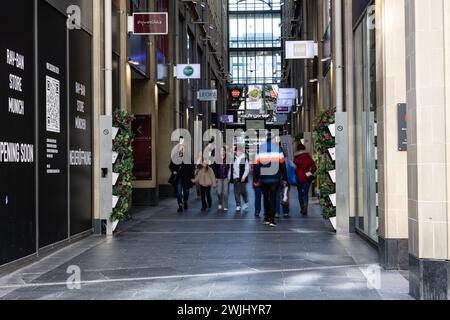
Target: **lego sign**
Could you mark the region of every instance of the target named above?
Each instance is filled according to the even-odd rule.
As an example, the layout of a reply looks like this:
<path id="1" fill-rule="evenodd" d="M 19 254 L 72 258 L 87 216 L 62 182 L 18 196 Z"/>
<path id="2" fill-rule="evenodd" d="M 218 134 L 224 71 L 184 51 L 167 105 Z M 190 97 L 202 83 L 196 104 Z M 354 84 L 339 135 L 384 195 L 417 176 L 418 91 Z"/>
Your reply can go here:
<path id="1" fill-rule="evenodd" d="M 129 31 L 136 35 L 168 35 L 168 13 L 156 12 L 158 13 L 152 12 L 154 13 L 134 13 L 132 17 L 129 18 Z"/>

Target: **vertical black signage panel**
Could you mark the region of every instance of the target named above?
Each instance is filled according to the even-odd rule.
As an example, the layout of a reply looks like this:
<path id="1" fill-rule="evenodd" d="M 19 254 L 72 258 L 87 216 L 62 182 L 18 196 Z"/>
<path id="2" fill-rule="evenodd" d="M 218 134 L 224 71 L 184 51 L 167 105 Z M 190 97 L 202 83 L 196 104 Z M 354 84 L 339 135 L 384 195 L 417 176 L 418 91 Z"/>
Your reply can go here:
<path id="1" fill-rule="evenodd" d="M 36 226 L 35 177 L 35 151 L 34 147 L 35 135 L 34 65 L 34 44 L 33 38 L 34 23 L 33 4 L 28 0 L 16 0 L 2 3 L 2 17 L 0 21 L 0 265 L 31 255 L 36 252 L 35 233 Z"/>
<path id="2" fill-rule="evenodd" d="M 70 169 L 70 213 L 71 221 L 70 226 L 71 236 L 76 235 L 88 230 L 92 229 L 92 113 L 91 82 L 91 36 L 83 30 L 74 30 L 69 32 L 69 48 L 70 64 L 69 68 L 70 86 L 69 90 L 70 98 L 70 103 L 69 107 L 70 119 L 69 125 L 70 131 L 70 151 L 69 155 Z"/>
<path id="3" fill-rule="evenodd" d="M 39 242 L 40 249 L 68 238 L 68 180 L 67 115 L 67 83 L 66 61 L 67 51 L 67 37 L 66 18 L 59 12 L 44 1 L 38 1 L 38 28 L 39 32 L 38 39 L 38 65 L 39 129 Z"/>

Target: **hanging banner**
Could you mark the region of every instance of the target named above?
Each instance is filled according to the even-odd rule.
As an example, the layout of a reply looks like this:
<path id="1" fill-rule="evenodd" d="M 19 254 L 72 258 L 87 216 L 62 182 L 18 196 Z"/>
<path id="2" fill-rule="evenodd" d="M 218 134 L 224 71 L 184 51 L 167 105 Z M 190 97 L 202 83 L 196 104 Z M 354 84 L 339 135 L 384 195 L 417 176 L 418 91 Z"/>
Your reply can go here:
<path id="1" fill-rule="evenodd" d="M 201 65 L 199 64 L 181 64 L 176 66 L 176 74 L 178 79 L 201 79 Z"/>
<path id="2" fill-rule="evenodd" d="M 133 33 L 133 35 L 168 35 L 168 12 L 149 12 L 147 13 L 134 13 L 132 17 L 129 17 L 129 22 L 128 31 Z"/>
<path id="3" fill-rule="evenodd" d="M 293 88 L 280 88 L 278 92 L 278 96 L 277 98 L 281 100 L 296 100 L 298 96 L 298 92 L 297 89 Z"/>
<path id="4" fill-rule="evenodd" d="M 218 100 L 218 92 L 216 89 L 213 89 L 209 90 L 199 90 L 197 94 L 197 96 L 198 100 L 203 102 L 216 101 Z"/>
<path id="5" fill-rule="evenodd" d="M 314 58 L 317 54 L 317 45 L 313 42 L 315 41 L 286 41 L 286 59 L 314 59 Z"/>

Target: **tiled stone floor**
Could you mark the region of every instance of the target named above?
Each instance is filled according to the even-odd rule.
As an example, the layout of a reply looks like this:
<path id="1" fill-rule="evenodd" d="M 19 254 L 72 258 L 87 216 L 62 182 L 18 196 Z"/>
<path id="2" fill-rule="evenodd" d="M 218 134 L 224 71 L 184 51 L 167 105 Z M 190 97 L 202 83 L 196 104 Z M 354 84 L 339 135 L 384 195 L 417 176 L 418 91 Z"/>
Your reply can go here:
<path id="1" fill-rule="evenodd" d="M 175 299 L 268 300 L 349 299 L 353 300 L 410 299 L 407 280 L 398 272 L 389 272 L 379 269 L 377 252 L 356 235 L 336 236 L 330 224 L 322 219 L 318 205 L 313 203 L 310 216 L 305 219 L 298 214 L 298 205 L 292 205 L 292 217 L 288 219 L 281 218 L 277 229 L 270 229 L 262 224 L 262 219 L 255 219 L 251 210 L 246 214 L 237 215 L 232 211 L 226 215 L 215 210 L 205 213 L 200 212 L 200 202 L 193 200 L 191 209 L 182 214 L 177 214 L 175 202 L 171 199 L 162 201 L 159 207 L 134 210 L 133 220 L 120 226 L 120 230 L 114 238 L 92 237 L 83 240 L 12 274 L 0 278 L 0 299 L 17 300 L 50 300 L 67 299 L 71 300 L 154 299 L 160 300 Z M 81 271 L 81 288 L 72 290 L 67 287 L 68 266 L 78 266 Z"/>

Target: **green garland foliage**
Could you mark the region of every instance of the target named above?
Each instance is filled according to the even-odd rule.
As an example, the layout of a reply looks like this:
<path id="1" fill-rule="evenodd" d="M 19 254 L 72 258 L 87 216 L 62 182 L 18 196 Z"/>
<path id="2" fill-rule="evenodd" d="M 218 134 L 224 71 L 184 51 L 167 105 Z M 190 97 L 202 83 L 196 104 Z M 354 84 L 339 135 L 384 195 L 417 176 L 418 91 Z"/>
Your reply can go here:
<path id="1" fill-rule="evenodd" d="M 134 162 L 133 148 L 132 145 L 133 141 L 132 122 L 135 119 L 133 115 L 126 111 L 116 110 L 113 115 L 113 127 L 118 128 L 119 132 L 113 142 L 113 151 L 118 153 L 118 157 L 113 167 L 113 171 L 119 175 L 119 178 L 116 184 L 113 188 L 113 195 L 119 197 L 119 201 L 116 207 L 111 214 L 111 221 L 123 221 L 128 219 L 132 193 L 132 189 Z"/>
<path id="2" fill-rule="evenodd" d="M 322 208 L 322 215 L 325 220 L 336 216 L 336 209 L 331 202 L 329 195 L 336 193 L 336 188 L 328 173 L 330 171 L 335 170 L 335 164 L 329 154 L 328 150 L 335 147 L 335 139 L 331 134 L 328 127 L 335 123 L 335 109 L 331 109 L 323 112 L 316 117 L 314 132 L 313 136 L 315 145 L 315 155 L 314 157 L 318 167 L 317 175 L 318 179 L 320 194 L 320 204 Z"/>

